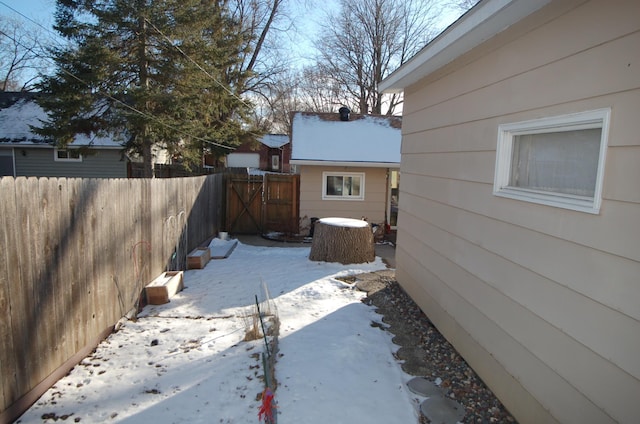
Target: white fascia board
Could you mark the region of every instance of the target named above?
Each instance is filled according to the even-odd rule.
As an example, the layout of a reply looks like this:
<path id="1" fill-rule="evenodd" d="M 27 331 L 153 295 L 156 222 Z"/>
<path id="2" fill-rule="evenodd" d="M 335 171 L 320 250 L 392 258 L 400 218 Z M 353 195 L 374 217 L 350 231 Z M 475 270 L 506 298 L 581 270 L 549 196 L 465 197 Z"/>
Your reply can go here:
<path id="1" fill-rule="evenodd" d="M 7 142 L 5 143 L 0 143 L 0 148 L 9 148 L 32 149 L 54 149 L 56 146 L 52 144 L 43 142 L 42 143 L 22 142 Z M 87 148 L 93 150 L 123 150 L 125 147 L 121 145 L 85 145 L 69 144 L 65 149 L 70 149 Z"/>
<path id="2" fill-rule="evenodd" d="M 482 0 L 445 30 L 408 61 L 403 64 L 380 83 L 379 88 L 381 92 L 399 92 L 446 65 L 546 5 L 553 0 Z"/>
<path id="3" fill-rule="evenodd" d="M 400 163 L 394 162 L 361 162 L 339 161 L 323 161 L 311 160 L 295 159 L 291 159 L 289 164 L 298 165 L 327 166 L 341 166 L 356 167 L 383 168 L 387 168 L 400 169 Z"/>

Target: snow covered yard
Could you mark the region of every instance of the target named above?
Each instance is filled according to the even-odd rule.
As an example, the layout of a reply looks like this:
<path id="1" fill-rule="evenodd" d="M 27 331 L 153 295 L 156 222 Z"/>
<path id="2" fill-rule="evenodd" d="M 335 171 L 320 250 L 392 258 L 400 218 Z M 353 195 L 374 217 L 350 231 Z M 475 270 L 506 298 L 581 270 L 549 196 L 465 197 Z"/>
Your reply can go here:
<path id="1" fill-rule="evenodd" d="M 386 268 L 380 259 L 370 264 L 347 265 L 308 261 L 309 247 L 286 248 L 239 245 L 228 259 L 210 261 L 204 269 L 185 271 L 185 289 L 163 306 L 146 306 L 136 321 L 128 321 L 51 389 L 18 420 L 22 423 L 43 423 L 64 419 L 68 422 L 171 423 L 258 423 L 259 397 L 263 390 L 261 353 L 264 345 L 261 340 L 243 341 L 246 326 L 243 317 L 250 310 L 265 283 L 275 303 L 280 320 L 280 336 L 276 367 L 278 423 L 417 423 L 419 400 L 404 385 L 411 377 L 403 372 L 392 354 L 398 348 L 391 341 L 391 335 L 371 324 L 380 322 L 381 316 L 360 300 L 366 295 L 336 278 Z"/>

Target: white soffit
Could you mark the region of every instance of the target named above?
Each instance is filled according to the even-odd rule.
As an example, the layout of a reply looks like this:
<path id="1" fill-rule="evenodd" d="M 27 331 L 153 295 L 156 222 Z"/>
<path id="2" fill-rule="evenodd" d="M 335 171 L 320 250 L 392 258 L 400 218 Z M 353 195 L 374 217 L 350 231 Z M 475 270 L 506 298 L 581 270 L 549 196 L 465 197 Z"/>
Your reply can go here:
<path id="1" fill-rule="evenodd" d="M 342 166 L 355 167 L 364 168 L 362 167 L 371 168 L 383 168 L 400 169 L 400 162 L 367 162 L 345 161 L 333 161 L 313 160 L 309 160 L 291 159 L 290 163 L 294 165 L 308 165 L 329 167 L 330 166 Z"/>
<path id="2" fill-rule="evenodd" d="M 380 91 L 389 92 L 399 92 L 446 65 L 465 53 L 471 50 L 551 2 L 553 0 L 482 0 L 445 30 L 408 61 L 397 69 L 380 83 Z"/>

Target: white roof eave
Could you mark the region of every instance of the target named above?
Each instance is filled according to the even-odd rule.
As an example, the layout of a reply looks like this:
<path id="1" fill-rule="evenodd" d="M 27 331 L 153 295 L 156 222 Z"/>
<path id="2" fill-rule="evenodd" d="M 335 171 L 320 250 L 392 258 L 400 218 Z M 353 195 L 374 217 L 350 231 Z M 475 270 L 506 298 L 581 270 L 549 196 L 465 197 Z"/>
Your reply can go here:
<path id="1" fill-rule="evenodd" d="M 387 92 L 399 92 L 434 72 L 493 37 L 532 13 L 542 8 L 553 0 L 481 0 L 481 1 L 429 43 L 413 57 L 402 65 L 381 82 L 379 86 L 380 91 Z"/>
<path id="2" fill-rule="evenodd" d="M 383 168 L 400 168 L 400 162 L 369 162 L 339 161 L 328 161 L 315 160 L 295 159 L 291 159 L 289 164 L 299 165 L 326 166 L 324 167 L 333 166 L 366 167 Z"/>
<path id="3" fill-rule="evenodd" d="M 42 149 L 53 149 L 56 147 L 54 145 L 49 143 L 19 142 L 0 142 L 0 148 Z M 85 144 L 80 145 L 76 144 L 69 144 L 67 148 L 75 149 L 80 148 L 86 148 L 96 150 L 121 150 L 125 148 L 123 145 L 111 144 L 108 145 L 100 144 L 91 145 Z"/>

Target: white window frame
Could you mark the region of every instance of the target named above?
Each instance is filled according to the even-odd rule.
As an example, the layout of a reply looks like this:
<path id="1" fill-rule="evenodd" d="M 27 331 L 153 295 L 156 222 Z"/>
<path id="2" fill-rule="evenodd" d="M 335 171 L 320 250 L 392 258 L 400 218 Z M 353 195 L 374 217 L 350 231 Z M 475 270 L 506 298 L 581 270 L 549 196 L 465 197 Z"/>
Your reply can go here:
<path id="1" fill-rule="evenodd" d="M 324 171 L 322 179 L 322 200 L 336 200 L 359 201 L 365 201 L 365 173 L 345 172 L 334 172 Z M 327 178 L 331 176 L 344 177 L 360 177 L 360 193 L 358 196 L 340 195 L 342 196 L 330 195 L 327 194 Z"/>
<path id="2" fill-rule="evenodd" d="M 607 108 L 526 121 L 503 124 L 498 127 L 498 136 L 493 194 L 497 196 L 589 213 L 599 214 L 602 198 L 602 189 L 611 109 Z M 515 136 L 587 129 L 597 129 L 601 129 L 601 136 L 595 188 L 593 197 L 587 196 L 581 196 L 509 186 L 513 156 L 513 148 Z"/>
<path id="3" fill-rule="evenodd" d="M 82 162 L 83 158 L 82 154 L 77 155 L 80 157 L 76 158 L 70 157 L 63 158 L 60 158 L 58 155 L 59 152 L 66 152 L 68 157 L 68 153 L 71 149 L 62 149 L 54 148 L 54 161 L 59 162 Z"/>

